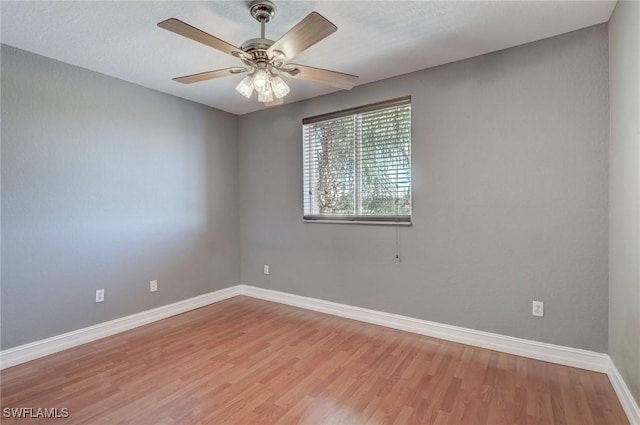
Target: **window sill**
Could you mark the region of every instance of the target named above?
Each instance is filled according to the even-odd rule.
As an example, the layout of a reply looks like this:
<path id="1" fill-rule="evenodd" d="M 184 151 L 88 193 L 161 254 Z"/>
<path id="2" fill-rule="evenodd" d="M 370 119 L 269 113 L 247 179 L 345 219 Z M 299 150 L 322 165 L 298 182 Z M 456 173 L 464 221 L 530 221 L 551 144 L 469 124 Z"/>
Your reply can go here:
<path id="1" fill-rule="evenodd" d="M 305 223 L 334 224 L 338 224 L 342 225 L 346 224 L 365 225 L 372 225 L 395 226 L 402 226 L 411 227 L 413 222 L 401 221 L 403 222 L 389 221 L 373 221 L 351 220 L 334 220 L 312 219 L 314 220 L 303 219 L 304 224 Z"/>

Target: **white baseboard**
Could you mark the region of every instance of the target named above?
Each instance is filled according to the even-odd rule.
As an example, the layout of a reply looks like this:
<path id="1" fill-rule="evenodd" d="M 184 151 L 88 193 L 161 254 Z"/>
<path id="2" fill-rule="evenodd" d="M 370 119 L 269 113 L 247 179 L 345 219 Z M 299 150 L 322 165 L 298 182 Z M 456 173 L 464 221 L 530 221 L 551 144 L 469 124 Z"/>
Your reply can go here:
<path id="1" fill-rule="evenodd" d="M 640 410 L 628 387 L 610 357 L 606 354 L 507 336 L 439 323 L 292 294 L 245 285 L 237 285 L 154 309 L 9 349 L 0 352 L 0 370 L 127 330 L 236 296 L 242 295 L 293 306 L 432 337 L 549 362 L 608 374 L 617 395 L 632 425 L 640 425 Z"/>
<path id="2" fill-rule="evenodd" d="M 157 308 L 66 333 L 5 350 L 0 352 L 0 369 L 6 368 L 121 332 L 239 295 L 244 295 L 383 326 L 493 350 L 584 369 L 606 373 L 610 372 L 612 364 L 608 355 L 589 351 L 507 336 L 439 323 L 302 296 L 245 285 L 238 285 Z"/>
<path id="3" fill-rule="evenodd" d="M 622 405 L 631 425 L 640 425 L 640 408 L 617 368 L 610 358 L 609 365 L 609 369 L 607 373 L 614 389 Z"/>
<path id="4" fill-rule="evenodd" d="M 29 361 L 92 341 L 163 319 L 239 295 L 239 286 L 234 286 L 153 309 L 84 328 L 63 334 L 4 350 L 0 352 L 0 369 L 11 367 Z"/>
<path id="5" fill-rule="evenodd" d="M 325 313 L 387 327 L 442 339 L 497 351 L 588 370 L 606 373 L 609 368 L 609 356 L 606 354 L 507 336 L 439 323 L 332 302 L 245 285 L 240 285 L 240 294 Z"/>

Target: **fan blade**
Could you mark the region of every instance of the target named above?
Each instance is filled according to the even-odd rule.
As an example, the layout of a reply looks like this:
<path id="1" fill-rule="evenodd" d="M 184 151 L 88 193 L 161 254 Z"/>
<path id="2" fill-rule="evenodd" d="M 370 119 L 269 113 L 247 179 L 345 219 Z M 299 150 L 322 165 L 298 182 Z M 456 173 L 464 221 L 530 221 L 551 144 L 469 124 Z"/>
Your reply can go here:
<path id="1" fill-rule="evenodd" d="M 244 56 L 246 55 L 241 49 L 223 40 L 209 34 L 180 20 L 174 18 L 170 18 L 157 24 L 157 26 L 164 29 L 175 33 L 206 45 L 228 54 L 236 56 L 240 54 Z"/>
<path id="2" fill-rule="evenodd" d="M 278 51 L 283 52 L 287 59 L 290 59 L 323 39 L 337 30 L 337 27 L 317 12 L 312 12 L 292 28 L 271 46 L 267 50 L 270 58 L 274 51 Z"/>
<path id="3" fill-rule="evenodd" d="M 308 66 L 293 64 L 287 64 L 285 69 L 281 70 L 289 76 L 293 78 L 313 81 L 318 82 L 343 89 L 350 90 L 354 86 L 358 79 L 357 76 Z"/>
<path id="4" fill-rule="evenodd" d="M 185 76 L 173 78 L 174 81 L 179 82 L 185 84 L 189 84 L 208 80 L 227 76 L 247 71 L 249 69 L 229 68 L 204 72 Z"/>

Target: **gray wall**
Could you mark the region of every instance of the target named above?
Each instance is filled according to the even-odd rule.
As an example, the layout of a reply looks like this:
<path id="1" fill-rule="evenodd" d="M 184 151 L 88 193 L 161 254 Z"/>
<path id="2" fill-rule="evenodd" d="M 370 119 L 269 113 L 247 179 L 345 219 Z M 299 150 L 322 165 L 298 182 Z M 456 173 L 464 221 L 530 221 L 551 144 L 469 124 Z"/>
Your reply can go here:
<path id="1" fill-rule="evenodd" d="M 237 117 L 226 113 L 3 45 L 2 50 L 2 271 L 1 312 L 3 349 L 192 297 L 239 283 Z M 106 288 L 106 302 L 96 305 L 94 297 L 96 288 Z M 148 287 L 151 279 L 159 279 L 160 291 L 151 294 Z"/>
<path id="2" fill-rule="evenodd" d="M 603 25 L 487 55 L 244 116 L 240 118 L 55 61 L 2 46 L 2 349 L 229 286 L 239 282 L 467 327 L 599 351 L 607 351 L 608 285 L 608 85 L 607 26 Z M 413 95 L 414 225 L 400 230 L 402 263 L 395 260 L 396 228 L 387 226 L 308 224 L 302 222 L 301 118 L 405 95 Z M 545 301 L 546 315 L 541 319 L 529 315 L 533 299 Z M 106 288 L 106 303 L 93 303 L 96 288 Z M 158 278 L 161 290 L 150 295 L 147 281 Z M 271 275 L 262 275 L 262 264 L 271 265 Z"/>
<path id="3" fill-rule="evenodd" d="M 450 324 L 602 352 L 607 352 L 608 282 L 608 56 L 607 28 L 604 24 L 519 47 L 378 82 L 299 103 L 242 116 L 239 121 L 240 165 L 240 230 L 242 283 Z M 406 95 L 412 95 L 413 121 L 413 227 L 400 229 L 402 263 L 395 260 L 395 227 L 303 223 L 301 118 Z M 531 300 L 545 301 L 545 318 L 531 317 Z M 262 275 L 262 264 L 271 265 L 271 275 Z"/>
<path id="4" fill-rule="evenodd" d="M 609 300 L 609 353 L 636 399 L 640 404 L 640 2 L 623 1 L 618 3 L 609 23 L 610 111 L 610 246 L 609 257 L 610 277 Z"/>

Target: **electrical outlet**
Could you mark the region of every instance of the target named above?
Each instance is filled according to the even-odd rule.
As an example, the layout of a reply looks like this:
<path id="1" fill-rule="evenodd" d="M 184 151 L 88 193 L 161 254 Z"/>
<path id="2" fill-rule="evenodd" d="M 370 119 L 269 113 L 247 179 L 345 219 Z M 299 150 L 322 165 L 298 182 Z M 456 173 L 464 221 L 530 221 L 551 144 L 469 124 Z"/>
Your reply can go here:
<path id="1" fill-rule="evenodd" d="M 95 297 L 95 302 L 98 303 L 103 302 L 105 297 L 105 290 L 103 289 L 98 289 L 100 290 L 96 290 Z"/>
<path id="2" fill-rule="evenodd" d="M 263 269 L 263 273 L 266 275 L 269 275 L 270 271 L 269 269 L 269 265 L 264 265 Z"/>
<path id="3" fill-rule="evenodd" d="M 150 282 L 150 292 L 154 292 L 158 291 L 158 282 L 157 280 L 153 280 L 151 281 Z"/>
<path id="4" fill-rule="evenodd" d="M 543 317 L 544 315 L 544 303 L 540 301 L 533 301 L 532 304 L 532 315 L 538 317 Z"/>

